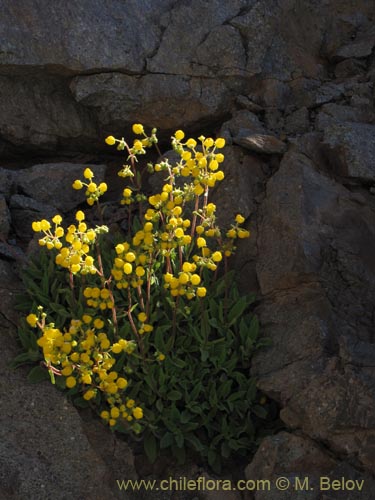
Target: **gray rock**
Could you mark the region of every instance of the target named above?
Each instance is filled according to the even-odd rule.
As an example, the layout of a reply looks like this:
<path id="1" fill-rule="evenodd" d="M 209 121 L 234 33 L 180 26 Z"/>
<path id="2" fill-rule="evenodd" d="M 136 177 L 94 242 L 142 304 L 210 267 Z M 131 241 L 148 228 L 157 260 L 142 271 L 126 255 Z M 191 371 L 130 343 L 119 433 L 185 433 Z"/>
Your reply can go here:
<path id="1" fill-rule="evenodd" d="M 356 123 L 342 123 L 327 127 L 324 131 L 324 146 L 331 161 L 333 171 L 339 175 L 356 178 L 368 181 L 375 181 L 375 125 Z"/>
<path id="2" fill-rule="evenodd" d="M 348 353 L 348 346 L 362 344 L 361 349 L 371 348 L 373 337 L 372 297 L 375 292 L 375 262 L 371 251 L 375 244 L 375 211 L 367 205 L 366 198 L 352 193 L 317 171 L 312 161 L 296 150 L 291 150 L 283 159 L 279 169 L 268 183 L 266 197 L 262 205 L 257 245 L 259 253 L 257 271 L 260 288 L 268 299 L 258 308 L 265 335 L 271 339 L 271 347 L 259 352 L 253 360 L 252 373 L 258 380 L 259 387 L 282 404 L 281 417 L 290 428 L 302 428 L 308 436 L 330 443 L 331 448 L 350 457 L 358 456 L 363 466 L 372 471 L 374 417 L 375 413 L 373 392 L 375 372 L 371 362 L 366 362 L 366 357 L 360 362 L 353 348 Z M 355 439 L 356 429 L 361 429 L 361 439 Z M 354 366 L 347 364 L 349 355 Z M 341 362 L 345 368 L 339 371 Z"/>
<path id="3" fill-rule="evenodd" d="M 73 145 L 77 146 L 83 142 L 92 142 L 96 134 L 95 128 L 88 115 L 74 100 L 66 87 L 65 79 L 50 76 L 46 78 L 38 74 L 26 76 L 0 76 L 0 135 L 16 147 L 27 145 L 48 150 L 53 150 L 64 145 L 69 149 L 74 149 Z"/>
<path id="4" fill-rule="evenodd" d="M 4 196 L 0 194 L 0 240 L 6 240 L 8 236 L 10 229 L 10 225 L 11 221 L 10 214 L 5 197 Z"/>
<path id="5" fill-rule="evenodd" d="M 10 6 L 6 0 L 2 0 L 0 5 L 2 13 L 0 24 L 2 35 L 0 48 L 1 64 L 16 70 L 20 66 L 50 67 L 55 72 L 77 72 L 89 70 L 113 70 L 120 69 L 131 72 L 142 72 L 146 60 L 157 47 L 161 33 L 157 18 L 174 4 L 172 0 L 163 0 L 139 2 L 132 1 L 125 6 L 120 0 L 104 4 L 98 0 L 71 1 L 67 9 L 65 4 L 57 3 L 46 13 L 44 5 L 37 2 L 31 4 L 26 0 L 22 0 Z"/>
<path id="6" fill-rule="evenodd" d="M 290 135 L 301 134 L 307 132 L 310 126 L 309 119 L 309 113 L 307 107 L 303 107 L 287 116 L 285 123 L 285 130 L 286 134 L 292 134 Z"/>
<path id="7" fill-rule="evenodd" d="M 57 211 L 66 212 L 76 207 L 86 199 L 85 194 L 85 188 L 76 191 L 72 187 L 73 182 L 77 179 L 84 181 L 83 172 L 88 165 L 64 162 L 60 163 L 49 163 L 34 165 L 33 167 L 17 172 L 16 177 L 16 183 L 19 190 L 25 195 L 31 197 L 40 203 L 52 205 Z M 93 171 L 94 175 L 93 181 L 98 184 L 104 181 L 106 169 L 106 165 L 90 165 L 90 169 Z"/>
<path id="8" fill-rule="evenodd" d="M 336 101 L 340 99 L 345 93 L 346 87 L 345 83 L 328 82 L 323 84 L 317 91 L 315 99 L 315 105 L 321 105 L 332 101 Z"/>
<path id="9" fill-rule="evenodd" d="M 8 259 L 17 261 L 21 262 L 25 260 L 25 255 L 22 249 L 19 247 L 13 244 L 9 244 L 4 242 L 0 242 L 0 257 L 4 259 Z"/>
<path id="10" fill-rule="evenodd" d="M 270 154 L 283 154 L 287 148 L 286 144 L 282 141 L 273 136 L 264 134 L 249 134 L 245 131 L 241 130 L 239 135 L 233 138 L 233 142 L 245 148 L 259 153 Z"/>
<path id="11" fill-rule="evenodd" d="M 302 435 L 293 435 L 284 431 L 273 436 L 268 437 L 263 440 L 254 458 L 245 471 L 245 476 L 250 486 L 254 484 L 254 500 L 264 500 L 271 498 L 277 500 L 301 499 L 318 500 L 322 499 L 322 492 L 327 484 L 327 480 L 331 481 L 343 477 L 347 480 L 358 481 L 362 486 L 361 490 L 350 491 L 350 499 L 357 500 L 363 498 L 368 500 L 372 498 L 372 489 L 375 483 L 371 477 L 358 471 L 346 463 L 341 464 L 336 462 L 326 450 L 320 447 L 312 440 Z M 329 492 L 329 498 L 342 498 L 343 491 L 335 492 L 332 488 Z M 285 490 L 276 487 L 276 482 L 279 477 L 286 478 L 280 485 L 290 484 Z M 268 479 L 269 484 L 260 482 Z"/>
<path id="12" fill-rule="evenodd" d="M 241 95 L 237 97 L 236 102 L 239 106 L 253 113 L 259 113 L 263 111 L 263 108 L 254 102 L 246 96 Z"/>
<path id="13" fill-rule="evenodd" d="M 359 31 L 351 42 L 346 44 L 342 46 L 336 51 L 335 55 L 335 59 L 362 58 L 369 56 L 372 52 L 372 50 L 375 45 L 375 30 L 374 26 L 370 26 L 369 28 Z"/>
<path id="14" fill-rule="evenodd" d="M 339 125 L 343 122 L 375 123 L 375 111 L 370 107 L 356 107 L 331 103 L 322 106 L 315 120 L 315 127 L 319 130 L 324 131 L 325 128 L 335 124 Z"/>
<path id="15" fill-rule="evenodd" d="M 184 122 L 185 128 L 197 124 L 202 120 L 216 120 L 228 113 L 230 105 L 230 92 L 222 81 L 215 79 L 206 79 L 183 75 L 163 74 L 159 75 L 149 74 L 140 77 L 130 76 L 118 73 L 76 77 L 72 80 L 71 89 L 77 101 L 88 107 L 93 107 L 98 114 L 100 122 L 105 125 L 118 126 L 129 125 L 140 122 L 150 127 L 156 127 L 162 130 L 176 130 L 181 127 L 181 116 L 184 116 Z"/>
<path id="16" fill-rule="evenodd" d="M 335 69 L 335 76 L 340 79 L 343 78 L 353 77 L 366 71 L 366 65 L 364 61 L 356 59 L 346 59 L 336 64 Z"/>
<path id="17" fill-rule="evenodd" d="M 11 194 L 12 190 L 14 186 L 14 179 L 15 173 L 14 171 L 3 168 L 0 167 L 0 194 L 4 195 L 6 199 L 7 200 L 8 200 Z"/>
<path id="18" fill-rule="evenodd" d="M 246 134 L 246 133 L 250 134 L 255 132 L 260 133 L 264 133 L 264 127 L 257 116 L 253 112 L 246 110 L 240 110 L 233 113 L 231 119 L 223 123 L 220 129 L 219 133 L 220 137 L 224 137 L 229 145 L 232 143 L 232 138 L 239 135 L 240 131 Z"/>
<path id="19" fill-rule="evenodd" d="M 282 417 L 289 426 L 301 428 L 304 432 L 316 439 L 322 440 L 330 444 L 330 448 L 347 456 L 351 459 L 357 456 L 364 466 L 370 473 L 374 474 L 374 451 L 375 403 L 374 394 L 375 370 L 371 369 L 374 374 L 370 377 L 364 373 L 359 373 L 348 364 L 340 374 L 337 364 L 330 364 L 323 373 L 318 375 L 304 389 L 311 399 L 307 399 L 300 393 L 291 397 L 287 407 L 282 412 Z M 318 396 L 324 393 L 324 398 Z"/>

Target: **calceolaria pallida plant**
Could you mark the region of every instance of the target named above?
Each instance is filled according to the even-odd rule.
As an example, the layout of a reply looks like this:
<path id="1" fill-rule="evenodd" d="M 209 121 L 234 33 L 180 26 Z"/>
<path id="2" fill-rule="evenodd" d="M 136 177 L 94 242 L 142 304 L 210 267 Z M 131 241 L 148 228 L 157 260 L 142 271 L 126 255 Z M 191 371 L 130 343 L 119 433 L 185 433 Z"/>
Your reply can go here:
<path id="1" fill-rule="evenodd" d="M 32 227 L 39 235 L 39 244 L 50 252 L 42 252 L 42 265 L 31 264 L 25 272 L 25 284 L 34 305 L 20 331 L 21 339 L 31 356 L 18 361 L 36 360 L 41 352 L 41 366 L 34 368 L 32 378 L 38 379 L 47 373 L 53 382 L 65 389 L 77 404 L 94 408 L 112 429 L 142 435 L 147 455 L 153 461 L 161 449 L 170 449 L 182 463 L 188 448 L 203 455 L 215 470 L 219 470 L 222 458 L 228 458 L 232 452 L 245 453 L 253 446 L 257 419 L 265 417 L 264 407 L 259 404 L 255 382 L 249 376 L 250 357 L 257 346 L 258 324 L 249 309 L 252 297 L 240 296 L 228 268 L 228 260 L 236 248 L 237 239 L 247 238 L 250 234 L 243 226 L 245 219 L 238 213 L 230 228 L 223 231 L 218 224 L 215 205 L 209 199 L 210 190 L 224 179 L 223 165 L 225 140 L 221 138 L 187 138 L 180 129 L 172 137 L 172 146 L 180 159 L 173 165 L 161 155 L 158 163 L 147 165 L 148 174 L 161 176 L 161 191 L 152 194 L 143 192 L 138 160 L 150 147 L 158 148 L 155 128 L 148 136 L 140 123 L 132 126 L 136 137 L 132 144 L 112 136 L 107 137 L 106 143 L 125 153 L 127 158 L 119 173 L 124 183 L 121 203 L 128 223 L 128 232 L 111 238 L 106 225 L 89 227 L 83 210 L 76 211 L 74 223 L 66 226 L 59 214 L 51 220 L 34 221 Z M 100 198 L 108 189 L 105 183 L 96 184 L 93 169 L 86 168 L 81 179 L 74 180 L 73 189 L 85 190 L 88 206 L 96 205 L 101 211 Z"/>

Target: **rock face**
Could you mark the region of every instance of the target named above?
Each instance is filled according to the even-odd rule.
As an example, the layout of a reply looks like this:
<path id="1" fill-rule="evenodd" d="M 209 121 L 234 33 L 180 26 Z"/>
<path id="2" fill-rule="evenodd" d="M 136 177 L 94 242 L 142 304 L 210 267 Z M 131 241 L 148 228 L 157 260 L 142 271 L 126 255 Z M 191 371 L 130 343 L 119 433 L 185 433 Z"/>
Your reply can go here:
<path id="1" fill-rule="evenodd" d="M 220 135 L 226 138 L 225 180 L 213 193 L 222 225 L 228 225 L 239 211 L 244 215 L 253 237 L 240 244 L 234 262 L 240 273 L 241 289 L 258 292 L 258 308 L 263 334 L 272 344 L 258 352 L 251 367 L 260 389 L 281 406 L 280 416 L 288 431 L 265 439 L 246 472 L 248 478 L 300 474 L 311 475 L 315 482 L 319 475 L 366 478 L 366 484 L 372 484 L 368 474 L 375 474 L 375 318 L 373 300 L 375 293 L 375 113 L 374 4 L 366 0 L 217 0 L 178 2 L 171 0 L 53 2 L 48 11 L 40 0 L 0 0 L 0 259 L 3 287 L 1 304 L 3 348 L 0 360 L 6 411 L 2 413 L 2 486 L 5 498 L 56 498 L 55 485 L 74 498 L 117 498 L 108 478 L 115 469 L 94 424 L 82 425 L 79 415 L 49 386 L 29 387 L 22 373 L 10 374 L 6 366 L 16 350 L 14 328 L 17 319 L 7 293 L 19 288 L 10 265 L 24 259 L 33 220 L 75 210 L 84 199 L 84 191 L 74 192 L 68 187 L 90 165 L 99 182 L 124 160 L 102 143 L 106 134 L 128 137 L 132 122 L 158 127 L 162 146 L 176 129 L 182 128 L 190 134 Z M 124 465 L 132 476 L 132 458 L 126 448 Z M 312 489 L 305 498 L 329 498 Z M 45 432 L 56 448 L 53 454 L 45 441 Z M 360 496 L 353 492 L 351 498 L 371 498 L 370 492 Z M 75 442 L 70 442 L 70 428 L 75 428 Z M 269 498 L 263 492 L 256 492 L 255 499 Z M 18 440 L 20 433 L 26 437 L 23 447 Z M 290 499 L 290 492 L 278 497 Z"/>

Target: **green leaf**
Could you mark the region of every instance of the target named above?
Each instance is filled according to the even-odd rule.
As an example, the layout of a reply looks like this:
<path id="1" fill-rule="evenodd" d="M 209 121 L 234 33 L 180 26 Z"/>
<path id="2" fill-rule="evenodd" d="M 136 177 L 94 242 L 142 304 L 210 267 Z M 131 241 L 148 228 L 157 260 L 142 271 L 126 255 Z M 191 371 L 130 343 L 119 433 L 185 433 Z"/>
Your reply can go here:
<path id="1" fill-rule="evenodd" d="M 170 401 L 176 401 L 182 398 L 182 394 L 181 392 L 176 390 L 173 390 L 169 392 L 167 396 Z"/>
<path id="2" fill-rule="evenodd" d="M 12 368 L 16 368 L 23 365 L 24 364 L 30 363 L 32 360 L 31 360 L 28 352 L 26 353 L 22 353 L 18 355 L 12 360 L 11 365 Z"/>
<path id="3" fill-rule="evenodd" d="M 154 436 L 151 432 L 147 432 L 144 437 L 144 448 L 146 455 L 148 459 L 151 463 L 154 463 L 157 457 L 157 445 L 156 440 Z"/>
<path id="4" fill-rule="evenodd" d="M 262 406 L 258 405 L 254 405 L 251 410 L 252 410 L 252 412 L 260 418 L 262 419 L 266 419 L 268 414 L 267 410 Z"/>
<path id="5" fill-rule="evenodd" d="M 162 413 L 164 409 L 164 407 L 163 403 L 161 399 L 158 399 L 155 404 L 156 407 L 159 412 Z"/>
<path id="6" fill-rule="evenodd" d="M 172 433 L 170 432 L 166 432 L 160 441 L 160 448 L 163 449 L 170 447 L 174 442 L 174 437 Z"/>
<path id="7" fill-rule="evenodd" d="M 27 377 L 28 381 L 31 383 L 38 383 L 45 380 L 49 380 L 51 378 L 47 369 L 40 366 L 35 366 L 29 373 Z"/>
<path id="8" fill-rule="evenodd" d="M 238 300 L 229 312 L 228 317 L 228 325 L 230 326 L 235 323 L 245 310 L 247 306 L 247 302 L 246 297 L 242 297 L 238 299 Z"/>

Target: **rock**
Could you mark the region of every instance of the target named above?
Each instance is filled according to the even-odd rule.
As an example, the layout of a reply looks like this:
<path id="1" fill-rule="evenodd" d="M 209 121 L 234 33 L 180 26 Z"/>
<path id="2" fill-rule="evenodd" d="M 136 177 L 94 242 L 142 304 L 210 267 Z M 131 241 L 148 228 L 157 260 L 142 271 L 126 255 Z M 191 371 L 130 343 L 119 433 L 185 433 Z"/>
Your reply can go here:
<path id="1" fill-rule="evenodd" d="M 347 481 L 357 481 L 362 487 L 350 492 L 350 499 L 357 500 L 363 498 L 370 500 L 375 482 L 369 475 L 361 473 L 346 463 L 340 464 L 324 449 L 320 447 L 310 439 L 302 435 L 294 435 L 284 431 L 263 440 L 253 460 L 247 467 L 245 471 L 245 476 L 249 486 L 254 486 L 254 500 L 261 500 L 271 498 L 277 500 L 286 500 L 298 498 L 306 498 L 310 500 L 320 500 L 325 487 L 332 481 L 342 477 Z M 331 488 L 329 492 L 329 498 L 342 498 L 343 491 L 336 491 L 339 495 Z M 286 478 L 278 484 L 282 485 L 290 485 L 284 489 L 275 487 L 279 477 Z M 268 484 L 260 481 L 269 480 Z M 353 483 L 347 483 L 351 487 Z"/>
<path id="2" fill-rule="evenodd" d="M 263 111 L 263 108 L 249 99 L 247 96 L 242 96 L 242 95 L 237 97 L 236 102 L 239 106 L 253 113 L 259 113 Z"/>
<path id="3" fill-rule="evenodd" d="M 263 133 L 264 129 L 263 125 L 257 116 L 253 112 L 246 110 L 240 110 L 233 113 L 231 119 L 223 123 L 219 132 L 219 136 L 225 138 L 228 145 L 232 145 L 232 139 L 241 133 L 244 134 L 251 134 L 255 132 L 259 133 Z"/>
<path id="4" fill-rule="evenodd" d="M 309 394 L 308 400 L 300 394 L 291 397 L 287 407 L 282 413 L 282 417 L 287 425 L 300 428 L 306 433 L 316 439 L 329 443 L 331 449 L 352 459 L 358 458 L 362 464 L 373 475 L 375 471 L 374 463 L 375 453 L 374 445 L 375 439 L 375 400 L 374 396 L 375 378 L 375 369 L 372 367 L 372 377 L 364 373 L 360 373 L 348 365 L 340 374 L 335 365 L 330 365 L 322 374 L 315 377 L 305 388 L 305 394 Z M 318 396 L 324 393 L 324 399 Z"/>
<path id="5" fill-rule="evenodd" d="M 374 26 L 371 26 L 366 29 L 361 30 L 357 33 L 352 41 L 340 47 L 336 52 L 334 58 L 339 60 L 351 58 L 363 58 L 371 55 L 373 47 L 375 46 L 375 30 Z"/>
<path id="6" fill-rule="evenodd" d="M 183 75 L 165 74 L 161 75 L 148 74 L 138 77 L 118 73 L 106 74 L 102 74 L 76 77 L 72 80 L 71 89 L 76 100 L 87 107 L 92 107 L 98 115 L 100 121 L 104 126 L 119 127 L 123 129 L 124 123 L 128 126 L 136 122 L 140 122 L 149 127 L 156 127 L 162 130 L 174 131 L 181 126 L 181 115 L 183 115 L 185 128 L 197 125 L 200 121 L 209 119 L 218 120 L 228 113 L 230 102 L 230 92 L 222 82 L 214 79 L 205 79 Z"/>
<path id="7" fill-rule="evenodd" d="M 214 27 L 207 36 L 197 48 L 195 58 L 192 59 L 192 66 L 198 65 L 199 70 L 206 69 L 206 75 L 227 76 L 233 76 L 237 74 L 241 76 L 245 75 L 246 60 L 247 58 L 240 32 L 232 26 L 228 25 L 223 25 L 218 27 Z M 222 50 L 225 46 L 225 51 Z"/>
<path id="8" fill-rule="evenodd" d="M 340 99 L 345 93 L 346 88 L 346 84 L 344 83 L 328 82 L 319 87 L 317 90 L 315 98 L 315 105 L 321 105 L 332 101 L 336 101 Z"/>
<path id="9" fill-rule="evenodd" d="M 124 8 L 121 2 L 103 5 L 100 1 L 81 2 L 73 0 L 68 9 L 62 3 L 47 14 L 41 4 L 31 4 L 23 0 L 16 5 L 8 6 L 6 2 L 2 2 L 1 31 L 3 35 L 1 41 L 1 64 L 15 70 L 21 66 L 50 67 L 52 71 L 64 74 L 92 70 L 112 70 L 121 69 L 130 72 L 141 72 L 144 67 L 145 61 L 157 48 L 161 32 L 157 19 L 172 7 L 174 1 L 168 0 L 149 1 L 142 4 L 131 3 Z M 37 33 L 38 37 L 30 36 L 30 33 Z"/>
<path id="10" fill-rule="evenodd" d="M 375 182 L 375 125 L 356 123 L 340 123 L 340 124 L 329 126 L 324 131 L 324 140 L 323 144 L 330 159 L 333 171 L 339 175 Z"/>
<path id="11" fill-rule="evenodd" d="M 307 107 L 303 107 L 287 116 L 285 123 L 285 130 L 286 134 L 292 134 L 290 135 L 301 134 L 307 132 L 310 126 L 309 121 L 309 113 Z"/>
<path id="12" fill-rule="evenodd" d="M 75 208 L 86 199 L 85 194 L 85 189 L 75 190 L 72 187 L 74 180 L 79 179 L 84 180 L 83 173 L 87 165 L 64 162 L 59 163 L 49 163 L 34 165 L 33 167 L 17 172 L 16 181 L 18 189 L 25 195 L 31 197 L 40 203 L 53 205 L 57 211 L 66 212 Z M 93 171 L 94 175 L 93 181 L 98 184 L 105 180 L 106 165 L 90 165 L 90 169 Z"/>
<path id="13" fill-rule="evenodd" d="M 370 107 L 356 107 L 331 103 L 322 106 L 316 118 L 315 123 L 316 129 L 323 131 L 328 127 L 335 124 L 339 125 L 343 122 L 375 123 L 375 111 Z"/>
<path id="14" fill-rule="evenodd" d="M 257 246 L 259 252 L 257 274 L 261 290 L 267 299 L 258 309 L 265 336 L 271 340 L 271 347 L 258 352 L 253 360 L 252 373 L 257 378 L 259 387 L 282 404 L 281 417 L 290 428 L 300 428 L 312 438 L 325 441 L 338 453 L 358 458 L 363 466 L 372 471 L 371 458 L 373 454 L 375 368 L 365 359 L 358 363 L 358 355 L 348 353 L 348 346 L 361 342 L 361 350 L 371 349 L 373 337 L 372 297 L 375 292 L 375 262 L 371 250 L 375 244 L 375 211 L 367 205 L 367 199 L 349 191 L 317 171 L 312 161 L 293 148 L 283 159 L 279 169 L 268 183 L 266 198 L 262 204 Z M 361 429 L 361 439 L 356 439 L 356 430 Z M 348 354 L 355 365 L 347 364 Z"/>
<path id="15" fill-rule="evenodd" d="M 335 74 L 336 78 L 340 79 L 352 77 L 356 76 L 366 71 L 366 65 L 363 60 L 353 59 L 346 59 L 336 64 L 335 69 Z"/>
<path id="16" fill-rule="evenodd" d="M 25 255 L 22 249 L 14 244 L 11 244 L 0 242 L 0 258 L 5 259 L 15 260 L 21 262 L 25 260 Z"/>
<path id="17" fill-rule="evenodd" d="M 4 196 L 6 200 L 9 200 L 9 198 L 11 194 L 14 187 L 14 183 L 15 171 L 10 170 L 3 168 L 0 167 L 0 194 Z"/>
<path id="18" fill-rule="evenodd" d="M 11 221 L 10 214 L 5 197 L 4 196 L 0 194 L 0 240 L 7 240 L 10 229 L 10 225 Z"/>
<path id="19" fill-rule="evenodd" d="M 26 76 L 0 76 L 0 135 L 16 147 L 27 146 L 34 149 L 53 150 L 62 146 L 71 150 L 85 142 L 91 144 L 97 133 L 86 111 L 81 108 L 74 100 L 66 87 L 66 83 L 64 79 L 57 77 L 37 75 Z"/>
<path id="20" fill-rule="evenodd" d="M 245 148 L 259 153 L 270 154 L 282 154 L 287 150 L 286 144 L 273 136 L 264 134 L 247 134 L 246 131 L 241 130 L 239 135 L 233 138 L 233 142 Z"/>

